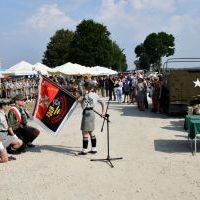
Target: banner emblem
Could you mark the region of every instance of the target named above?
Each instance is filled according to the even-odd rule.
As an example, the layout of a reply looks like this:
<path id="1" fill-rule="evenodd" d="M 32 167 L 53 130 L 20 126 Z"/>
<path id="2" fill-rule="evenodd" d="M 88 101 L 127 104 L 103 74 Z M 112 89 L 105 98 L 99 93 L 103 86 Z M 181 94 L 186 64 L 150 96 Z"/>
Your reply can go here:
<path id="1" fill-rule="evenodd" d="M 76 98 L 70 93 L 69 92 L 64 90 L 59 86 L 58 85 L 47 78 L 42 76 L 40 80 L 39 88 L 39 92 L 34 111 L 33 115 L 34 119 L 40 123 L 48 132 L 54 135 L 58 134 L 63 125 L 66 121 L 77 104 L 76 102 Z"/>

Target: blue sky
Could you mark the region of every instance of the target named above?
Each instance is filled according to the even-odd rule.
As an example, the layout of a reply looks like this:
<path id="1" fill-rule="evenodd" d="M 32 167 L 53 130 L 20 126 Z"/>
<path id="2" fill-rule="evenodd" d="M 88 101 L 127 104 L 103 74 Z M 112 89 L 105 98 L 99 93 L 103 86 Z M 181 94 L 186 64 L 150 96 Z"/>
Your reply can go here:
<path id="1" fill-rule="evenodd" d="M 27 61 L 33 64 L 41 61 L 43 53 L 50 38 L 57 30 L 62 28 L 66 29 L 75 30 L 76 26 L 81 20 L 90 18 L 106 25 L 111 33 L 112 39 L 116 41 L 126 54 L 129 68 L 134 68 L 133 62 L 135 59 L 134 49 L 136 45 L 142 42 L 149 33 L 156 32 L 165 31 L 174 35 L 176 39 L 176 52 L 174 56 L 179 57 L 200 57 L 200 0 L 0 0 L 0 7 L 0 62 L 3 67 L 9 67 L 23 60 Z"/>

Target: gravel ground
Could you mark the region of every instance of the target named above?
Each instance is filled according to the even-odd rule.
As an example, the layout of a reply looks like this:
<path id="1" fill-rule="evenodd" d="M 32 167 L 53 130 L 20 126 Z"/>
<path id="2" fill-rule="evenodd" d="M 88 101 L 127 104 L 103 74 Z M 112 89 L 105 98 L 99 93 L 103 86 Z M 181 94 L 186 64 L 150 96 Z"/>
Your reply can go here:
<path id="1" fill-rule="evenodd" d="M 107 151 L 106 144 L 106 127 L 103 133 L 100 132 L 102 123 L 102 119 L 96 116 L 96 132 L 98 140 L 98 154 L 94 155 L 80 156 L 75 156 L 81 149 L 82 141 L 80 129 L 81 115 L 81 109 L 79 105 L 56 138 L 47 133 L 34 122 L 29 123 L 41 129 L 41 134 L 35 142 L 37 146 L 23 154 L 16 156 L 18 160 L 0 165 L 0 200 L 64 200 L 68 199 L 75 200 L 130 200 L 134 199 L 139 200 L 178 200 L 199 199 L 200 193 L 200 177 L 199 173 L 200 165 L 200 143 L 197 144 L 198 151 L 196 156 L 192 156 L 187 140 L 187 135 L 183 129 L 183 119 L 175 118 L 170 118 L 163 115 L 152 113 L 148 111 L 143 112 L 139 112 L 135 106 L 131 105 L 120 105 L 115 103 L 111 103 L 109 111 L 111 117 L 110 132 L 110 151 L 111 157 L 123 157 L 124 160 L 114 161 L 114 168 L 103 162 L 91 162 L 90 158 L 106 158 Z"/>

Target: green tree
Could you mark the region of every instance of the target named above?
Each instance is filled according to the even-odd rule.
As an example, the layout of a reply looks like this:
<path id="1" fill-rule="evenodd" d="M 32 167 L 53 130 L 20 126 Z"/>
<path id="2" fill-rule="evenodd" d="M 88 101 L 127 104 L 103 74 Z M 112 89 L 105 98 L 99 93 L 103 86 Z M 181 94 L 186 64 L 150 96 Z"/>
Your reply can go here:
<path id="1" fill-rule="evenodd" d="M 146 38 L 143 43 L 137 46 L 136 45 L 135 51 L 136 57 L 138 62 L 137 63 L 139 68 L 142 69 L 149 69 L 151 68 L 156 71 L 160 71 L 162 59 L 162 57 L 166 57 L 170 56 L 174 54 L 175 50 L 174 45 L 175 47 L 175 39 L 173 35 L 165 33 L 166 32 L 161 32 L 159 33 L 152 33 L 146 37 Z"/>
<path id="2" fill-rule="evenodd" d="M 126 56 L 124 53 L 122 57 L 121 64 L 120 71 L 126 71 L 128 66 L 127 63 Z"/>
<path id="3" fill-rule="evenodd" d="M 70 57 L 70 58 L 72 62 L 87 66 L 98 66 L 96 65 L 112 68 L 118 70 L 126 68 L 126 59 L 124 53 L 123 55 L 123 50 L 121 50 L 117 44 L 110 39 L 110 33 L 107 29 L 107 27 L 102 24 L 94 22 L 93 20 L 83 20 L 77 27 L 75 32 L 74 39 L 71 46 Z"/>
<path id="4" fill-rule="evenodd" d="M 48 66 L 53 67 L 61 65 L 68 62 L 77 63 L 86 66 L 97 66 L 97 65 L 111 68 L 117 70 L 121 71 L 125 71 L 127 67 L 126 61 L 126 57 L 122 49 L 118 46 L 116 42 L 113 42 L 110 38 L 110 33 L 107 29 L 107 27 L 102 24 L 97 23 L 92 20 L 83 20 L 77 27 L 75 32 L 70 32 L 72 31 L 62 29 L 57 31 L 50 39 L 50 42 L 48 43 L 46 51 L 44 53 L 42 62 Z"/>
<path id="5" fill-rule="evenodd" d="M 71 43 L 73 39 L 74 35 L 75 34 L 71 31 L 62 29 L 57 31 L 56 32 L 50 39 L 50 42 L 48 43 L 46 51 L 44 53 L 42 61 L 43 63 L 44 64 L 50 67 L 53 67 L 61 65 L 70 61 L 69 56 L 70 51 L 71 47 Z"/>
<path id="6" fill-rule="evenodd" d="M 148 55 L 146 54 L 144 54 L 140 56 L 138 62 L 138 68 L 140 69 L 149 70 L 150 61 Z"/>
<path id="7" fill-rule="evenodd" d="M 113 41 L 112 48 L 112 63 L 111 68 L 114 70 L 121 71 L 125 71 L 127 68 L 126 57 L 124 53 L 123 54 L 123 49 L 120 49 L 120 48 L 115 41 L 114 43 Z"/>

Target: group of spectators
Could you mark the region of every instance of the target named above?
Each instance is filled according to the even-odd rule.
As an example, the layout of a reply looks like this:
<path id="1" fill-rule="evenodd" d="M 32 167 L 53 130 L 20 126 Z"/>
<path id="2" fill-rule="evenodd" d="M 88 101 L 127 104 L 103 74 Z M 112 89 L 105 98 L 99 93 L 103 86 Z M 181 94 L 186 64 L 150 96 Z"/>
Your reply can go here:
<path id="1" fill-rule="evenodd" d="M 145 78 L 143 74 L 136 71 L 126 74 L 120 74 L 112 76 L 104 76 L 88 78 L 89 77 L 74 77 L 52 76 L 48 77 L 64 89 L 71 92 L 76 98 L 84 94 L 84 86 L 88 79 L 94 84 L 92 90 L 102 97 L 108 97 L 111 101 L 116 101 L 120 104 L 124 103 L 132 104 L 136 103 L 140 111 L 143 111 L 149 107 L 148 102 L 148 98 L 152 98 L 152 103 L 151 112 L 160 113 L 166 112 L 168 105 L 168 96 L 167 81 L 161 75 L 157 76 L 153 76 Z M 31 78 L 23 78 L 3 80 L 1 83 L 1 97 L 9 98 L 15 100 L 7 102 L 1 98 L 0 101 L 0 162 L 5 162 L 15 157 L 9 156 L 8 152 L 14 154 L 23 152 L 26 147 L 33 147 L 32 141 L 39 135 L 39 130 L 36 129 L 27 125 L 28 113 L 24 107 L 24 102 L 29 99 L 36 98 L 38 93 L 39 77 L 33 77 Z"/>
<path id="2" fill-rule="evenodd" d="M 53 81 L 59 84 L 60 86 L 69 91 L 76 96 L 78 96 L 82 93 L 85 80 L 90 79 L 94 82 L 94 89 L 97 94 L 103 97 L 109 97 L 110 100 L 117 101 L 119 104 L 124 103 L 137 103 L 139 110 L 143 111 L 148 108 L 148 97 L 152 98 L 152 112 L 166 112 L 166 108 L 168 107 L 168 93 L 166 80 L 161 76 L 153 76 L 144 78 L 144 74 L 137 71 L 133 71 L 132 73 L 126 73 L 128 74 L 121 73 L 117 75 L 109 76 L 102 76 L 89 78 L 77 76 L 69 76 L 65 77 L 56 75 L 48 77 Z M 21 93 L 27 100 L 31 100 L 37 97 L 38 91 L 39 77 L 24 77 L 22 78 L 18 78 L 2 79 L 0 86 L 0 97 L 5 98 L 12 98 Z"/>
<path id="3" fill-rule="evenodd" d="M 111 100 L 117 101 L 119 103 L 127 103 L 132 104 L 136 103 L 140 111 L 144 111 L 144 110 L 149 108 L 148 98 L 152 100 L 152 104 L 151 111 L 157 113 L 166 113 L 167 111 L 169 100 L 169 92 L 167 86 L 167 80 L 161 75 L 155 75 L 145 78 L 143 74 L 135 71 L 132 73 L 126 74 L 119 74 L 118 76 L 110 77 L 102 77 L 97 81 L 98 85 L 97 87 L 97 92 L 101 94 L 103 97 L 106 96 Z"/>
<path id="4" fill-rule="evenodd" d="M 156 113 L 160 113 L 167 112 L 168 102 L 168 92 L 166 79 L 164 79 L 162 75 L 155 75 L 145 78 L 143 73 L 136 71 L 131 72 L 126 74 L 122 73 L 117 75 L 107 76 L 103 76 L 88 78 L 80 77 L 66 78 L 54 76 L 50 77 L 53 81 L 58 83 L 60 86 L 74 94 L 75 97 L 81 95 L 83 90 L 85 81 L 88 79 L 92 80 L 94 86 L 93 89 L 97 94 L 103 97 L 108 97 L 111 101 L 116 101 L 120 104 L 125 103 L 132 104 L 136 103 L 140 111 L 144 111 L 144 110 L 149 108 L 148 99 L 151 98 L 152 104 L 151 111 Z"/>
<path id="5" fill-rule="evenodd" d="M 97 82 L 98 83 L 99 83 L 96 88 L 97 88 L 97 92 L 101 94 L 103 97 L 108 96 L 110 100 L 117 101 L 119 104 L 124 103 L 133 103 L 137 102 L 140 110 L 144 110 L 145 107 L 144 104 L 147 92 L 147 85 L 143 75 L 139 73 L 135 72 L 126 75 L 124 74 L 118 74 L 118 76 L 102 77 L 101 76 Z"/>
<path id="6" fill-rule="evenodd" d="M 35 98 L 38 92 L 38 84 L 39 80 L 37 76 L 33 76 L 31 77 L 25 76 L 27 77 L 19 77 L 21 78 L 12 77 L 1 79 L 0 84 L 0 97 L 3 98 L 13 98 L 17 95 L 19 94 L 23 94 L 23 96 L 30 100 Z"/>

